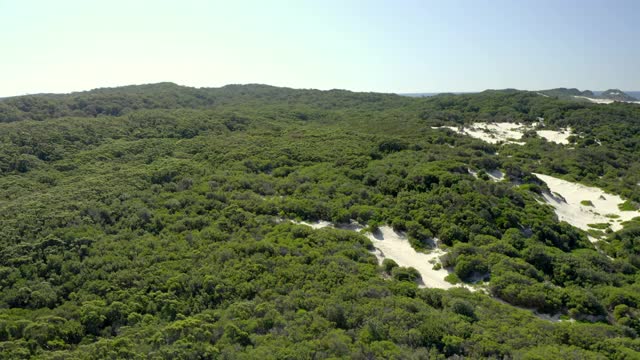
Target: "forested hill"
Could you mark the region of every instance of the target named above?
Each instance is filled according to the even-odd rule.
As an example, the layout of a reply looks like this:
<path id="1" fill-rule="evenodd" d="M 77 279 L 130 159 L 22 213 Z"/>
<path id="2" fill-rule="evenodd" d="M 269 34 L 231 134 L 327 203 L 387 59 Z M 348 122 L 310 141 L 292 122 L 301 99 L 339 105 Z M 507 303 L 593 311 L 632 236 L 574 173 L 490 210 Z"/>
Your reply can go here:
<path id="1" fill-rule="evenodd" d="M 640 218 L 623 221 L 614 213 L 597 214 L 608 220 L 582 229 L 560 220 L 547 199 L 559 199 L 535 173 L 601 188 L 626 200 L 619 211 L 637 211 L 640 194 L 640 105 L 619 103 L 605 105 L 565 101 L 531 92 L 511 90 L 417 98 L 386 94 L 287 89 L 261 85 L 234 85 L 213 89 L 195 89 L 164 83 L 58 95 L 37 95 L 0 99 L 0 359 L 258 359 L 390 358 L 401 359 L 490 358 L 511 359 L 632 359 L 640 357 Z M 447 290 L 436 288 L 416 270 L 387 259 L 379 264 L 376 244 L 384 230 L 406 237 L 415 251 L 440 255 L 428 269 L 448 272 L 447 281 L 467 286 Z M 521 139 L 510 133 L 499 140 L 485 127 L 496 123 L 522 126 Z M 319 222 L 336 226 L 318 229 L 302 224 Z"/>
<path id="2" fill-rule="evenodd" d="M 594 94 L 594 92 L 587 90 L 581 91 L 575 88 L 555 88 L 557 89 L 542 90 L 537 93 L 553 97 L 557 97 L 566 100 L 586 101 L 597 100 L 605 100 L 625 102 L 635 102 L 639 100 L 618 89 L 609 89 L 600 93 L 599 95 Z"/>
<path id="3" fill-rule="evenodd" d="M 298 90 L 262 85 L 229 85 L 219 88 L 192 88 L 169 83 L 154 84 L 107 88 L 69 94 L 40 94 L 0 99 L 0 122 L 9 122 L 23 120 L 42 120 L 67 116 L 118 116 L 142 109 L 169 109 L 184 108 L 201 109 L 234 104 L 261 106 L 273 104 L 282 104 L 313 105 L 325 109 L 368 106 L 376 102 L 379 109 L 401 105 L 404 99 L 399 96 L 373 93 L 357 93 L 341 90 L 322 92 L 318 90 Z"/>

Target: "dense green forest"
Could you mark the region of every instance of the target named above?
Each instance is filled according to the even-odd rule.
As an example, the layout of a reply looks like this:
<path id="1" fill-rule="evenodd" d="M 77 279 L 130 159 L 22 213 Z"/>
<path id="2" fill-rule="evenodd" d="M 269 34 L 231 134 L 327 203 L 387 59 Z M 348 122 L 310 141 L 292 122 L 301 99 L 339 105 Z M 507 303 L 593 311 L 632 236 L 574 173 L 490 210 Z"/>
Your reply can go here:
<path id="1" fill-rule="evenodd" d="M 0 359 L 309 359 L 342 358 L 444 359 L 450 357 L 522 359 L 640 359 L 640 219 L 592 244 L 584 232 L 558 220 L 552 208 L 539 201 L 545 186 L 532 171 L 602 188 L 625 198 L 635 208 L 640 201 L 640 105 L 620 103 L 604 105 L 567 101 L 530 92 L 511 90 L 417 98 L 387 94 L 285 89 L 256 84 L 196 89 L 165 83 L 58 95 L 37 95 L 0 99 Z M 434 236 L 448 253 L 443 260 L 455 280 L 470 283 L 481 274 L 485 291 L 445 290 L 419 287 L 410 270 L 378 265 L 371 241 L 359 232 L 329 228 L 316 230 L 287 220 L 358 222 L 372 230 L 387 224 L 407 234 L 414 248 L 430 252 Z M 456 126 L 489 121 L 533 123 L 543 117 L 548 128 L 572 127 L 571 146 L 550 143 L 533 132 L 525 134 L 526 145 L 489 144 L 437 126 Z M 501 169 L 509 181 L 492 182 L 485 173 Z M 531 312 L 561 316 L 562 321 L 551 322 Z"/>

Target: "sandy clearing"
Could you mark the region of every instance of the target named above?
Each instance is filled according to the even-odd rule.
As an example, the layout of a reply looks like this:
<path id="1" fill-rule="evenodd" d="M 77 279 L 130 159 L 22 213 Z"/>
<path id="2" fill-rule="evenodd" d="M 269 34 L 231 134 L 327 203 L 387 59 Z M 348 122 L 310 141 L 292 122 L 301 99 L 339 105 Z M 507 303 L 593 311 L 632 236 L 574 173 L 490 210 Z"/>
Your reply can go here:
<path id="1" fill-rule="evenodd" d="M 616 102 L 616 100 L 606 99 L 596 99 L 583 96 L 573 96 L 576 98 L 580 98 L 589 100 L 591 102 L 599 104 L 610 104 Z M 640 101 L 617 101 L 620 102 L 636 104 L 640 104 Z"/>
<path id="2" fill-rule="evenodd" d="M 425 287 L 445 289 L 456 287 L 465 287 L 472 291 L 476 289 L 463 284 L 454 285 L 446 281 L 445 278 L 450 272 L 445 269 L 434 270 L 433 267 L 436 263 L 440 263 L 440 257 L 446 253 L 440 249 L 436 249 L 427 254 L 418 252 L 412 247 L 404 234 L 397 233 L 390 226 L 381 226 L 377 232 L 373 234 L 369 233 L 367 235 L 372 242 L 374 246 L 380 252 L 375 252 L 380 264 L 386 258 L 392 259 L 402 267 L 413 267 L 421 274 L 423 283 Z"/>
<path id="3" fill-rule="evenodd" d="M 303 221 L 297 222 L 299 221 L 291 221 L 293 222 L 300 225 L 304 225 L 312 227 L 314 229 L 320 229 L 326 227 L 332 227 L 332 224 L 329 222 L 320 220 L 322 221 L 311 223 Z"/>
<path id="4" fill-rule="evenodd" d="M 436 249 L 427 254 L 416 251 L 409 242 L 405 234 L 399 233 L 395 231 L 389 226 L 381 226 L 377 232 L 364 234 L 371 240 L 376 250 L 373 252 L 381 265 L 385 257 L 394 260 L 399 266 L 406 267 L 413 267 L 421 274 L 422 282 L 419 286 L 424 287 L 447 289 L 455 287 L 463 287 L 475 292 L 476 289 L 466 284 L 459 284 L 455 285 L 446 281 L 445 278 L 451 272 L 445 269 L 434 270 L 433 267 L 436 263 L 440 263 L 440 257 L 446 253 L 440 249 Z M 297 224 L 309 226 L 315 229 L 319 229 L 327 227 L 331 227 L 348 230 L 359 231 L 363 229 L 361 225 L 354 222 L 344 225 L 335 225 L 326 221 L 321 221 L 312 223 L 292 221 Z"/>
<path id="5" fill-rule="evenodd" d="M 422 282 L 418 287 L 424 287 L 444 289 L 458 288 L 466 288 L 471 291 L 477 291 L 478 289 L 466 284 L 459 284 L 455 285 L 448 282 L 444 279 L 450 272 L 445 269 L 434 270 L 433 265 L 440 262 L 440 257 L 446 254 L 442 249 L 436 249 L 429 253 L 420 253 L 413 249 L 405 235 L 397 232 L 388 226 L 382 226 L 375 234 L 367 233 L 366 235 L 371 241 L 375 248 L 374 254 L 381 265 L 385 258 L 393 259 L 399 266 L 406 267 L 413 267 L 421 274 Z M 352 221 L 350 224 L 335 225 L 326 221 L 321 221 L 313 223 L 293 221 L 294 223 L 309 226 L 315 229 L 330 227 L 358 231 L 363 229 L 362 225 Z M 521 307 L 510 304 L 501 299 L 490 296 L 493 299 L 503 304 L 531 312 L 532 314 L 540 319 L 552 322 L 567 321 L 560 318 L 561 314 L 543 314 L 531 309 Z M 438 243 L 437 239 L 433 239 Z"/>
<path id="6" fill-rule="evenodd" d="M 599 104 L 610 104 L 614 102 L 614 100 L 606 99 L 596 99 L 583 96 L 574 96 L 575 98 L 586 99 L 590 101 L 591 102 Z"/>
<path id="7" fill-rule="evenodd" d="M 470 127 L 461 128 L 450 126 L 445 126 L 445 127 L 464 135 L 466 135 L 494 144 L 501 142 L 520 144 L 525 144 L 521 142 L 517 142 L 522 136 L 522 132 L 518 130 L 523 126 L 513 123 L 475 123 Z"/>
<path id="8" fill-rule="evenodd" d="M 535 132 L 541 137 L 544 138 L 548 141 L 557 143 L 565 145 L 570 144 L 568 139 L 571 135 L 571 131 L 572 130 L 568 129 L 563 131 L 543 130 L 539 130 Z"/>
<path id="9" fill-rule="evenodd" d="M 627 221 L 640 216 L 640 211 L 621 211 L 617 206 L 625 201 L 620 196 L 607 193 L 598 188 L 585 186 L 581 184 L 572 182 L 546 175 L 535 173 L 533 174 L 547 184 L 553 194 L 545 193 L 542 195 L 547 203 L 554 207 L 556 213 L 559 219 L 585 231 L 593 228 L 589 227 L 588 224 L 608 223 L 612 230 L 615 231 L 622 229 L 621 222 Z M 590 201 L 594 206 L 585 205 L 581 204 L 582 201 Z M 612 215 L 617 218 L 611 218 Z"/>
<path id="10" fill-rule="evenodd" d="M 523 135 L 526 131 L 534 129 L 534 127 L 521 124 L 503 122 L 505 123 L 475 123 L 471 126 L 461 128 L 453 126 L 444 126 L 441 128 L 448 128 L 460 134 L 469 136 L 494 144 L 501 142 L 512 144 L 523 145 L 526 143 L 521 141 Z M 561 144 L 568 144 L 568 138 L 571 134 L 571 128 L 565 128 L 558 131 L 554 130 L 536 130 L 537 135 L 549 141 Z M 437 129 L 440 127 L 431 127 Z"/>

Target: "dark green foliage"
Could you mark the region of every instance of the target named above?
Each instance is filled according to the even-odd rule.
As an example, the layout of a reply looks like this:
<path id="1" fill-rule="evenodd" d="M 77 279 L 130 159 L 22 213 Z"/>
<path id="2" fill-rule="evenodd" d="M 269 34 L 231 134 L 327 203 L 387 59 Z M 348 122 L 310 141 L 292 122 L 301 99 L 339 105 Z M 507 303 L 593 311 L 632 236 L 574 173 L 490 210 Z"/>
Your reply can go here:
<path id="1" fill-rule="evenodd" d="M 389 274 L 391 274 L 391 273 L 393 269 L 398 267 L 398 265 L 394 260 L 390 259 L 384 259 L 382 263 L 382 266 L 385 272 Z"/>
<path id="2" fill-rule="evenodd" d="M 536 202 L 544 186 L 530 172 L 539 171 L 602 187 L 638 202 L 639 110 L 633 105 L 616 104 L 605 107 L 546 98 L 529 92 L 489 91 L 473 95 L 412 99 L 394 95 L 287 89 L 258 85 L 193 90 L 168 83 L 62 95 L 27 96 L 0 100 L 0 265 L 0 358 L 196 358 L 438 358 L 449 356 L 480 358 L 603 357 L 634 358 L 640 350 L 640 289 L 636 283 L 640 259 L 638 223 L 632 222 L 594 247 L 585 234 L 557 220 L 551 209 Z M 406 233 L 414 248 L 428 251 L 439 244 L 448 251 L 442 262 L 456 281 L 487 280 L 491 296 L 478 292 L 419 288 L 420 273 L 387 259 L 379 267 L 370 240 L 351 229 L 315 229 L 287 220 L 326 220 L 345 227 L 352 219 L 374 231 L 385 224 Z M 579 132 L 573 152 L 531 135 L 525 147 L 491 145 L 430 126 L 457 126 L 476 121 L 534 121 L 541 116 L 551 126 L 572 126 Z M 573 317 L 577 323 L 550 323 L 512 305 Z M 494 183 L 481 174 L 500 168 L 512 182 Z M 480 178 L 473 177 L 467 169 L 477 170 Z M 492 295 L 513 305 L 500 304 Z"/>
<path id="3" fill-rule="evenodd" d="M 401 267 L 394 267 L 391 272 L 392 277 L 397 280 L 402 281 L 407 281 L 414 282 L 420 279 L 420 273 L 415 269 L 411 267 L 407 268 Z"/>

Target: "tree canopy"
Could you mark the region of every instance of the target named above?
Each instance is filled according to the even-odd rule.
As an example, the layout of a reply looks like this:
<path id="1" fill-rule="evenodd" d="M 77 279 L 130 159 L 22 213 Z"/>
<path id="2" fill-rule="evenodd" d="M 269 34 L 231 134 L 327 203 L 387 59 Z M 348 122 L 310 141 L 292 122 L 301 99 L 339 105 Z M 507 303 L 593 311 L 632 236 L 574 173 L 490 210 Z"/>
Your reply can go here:
<path id="1" fill-rule="evenodd" d="M 625 197 L 634 208 L 640 200 L 640 106 L 620 103 L 605 105 L 578 103 L 516 90 L 415 98 L 386 94 L 287 89 L 260 85 L 232 85 L 217 89 L 193 89 L 165 83 L 59 95 L 38 95 L 0 99 L 0 358 L 158 359 L 305 358 L 445 358 L 456 355 L 477 358 L 636 358 L 640 352 L 640 285 L 640 221 L 632 221 L 594 245 L 584 232 L 561 221 L 539 198 L 544 185 L 530 173 L 539 172 L 598 187 Z M 349 229 L 313 229 L 289 220 L 324 221 L 340 224 L 355 221 L 371 229 L 387 224 L 407 234 L 415 249 L 429 252 L 436 237 L 446 253 L 442 264 L 462 282 L 472 283 L 479 275 L 486 280 L 485 291 L 445 290 L 418 287 L 415 271 L 388 261 L 379 265 L 369 238 Z M 543 118 L 548 128 L 573 127 L 576 136 L 564 147 L 533 135 L 524 139 L 526 145 L 486 143 L 438 126 L 462 126 L 482 121 L 536 122 Z M 496 168 L 505 172 L 508 181 L 494 182 L 485 175 Z M 534 314 L 533 310 L 565 321 L 552 322 Z"/>

